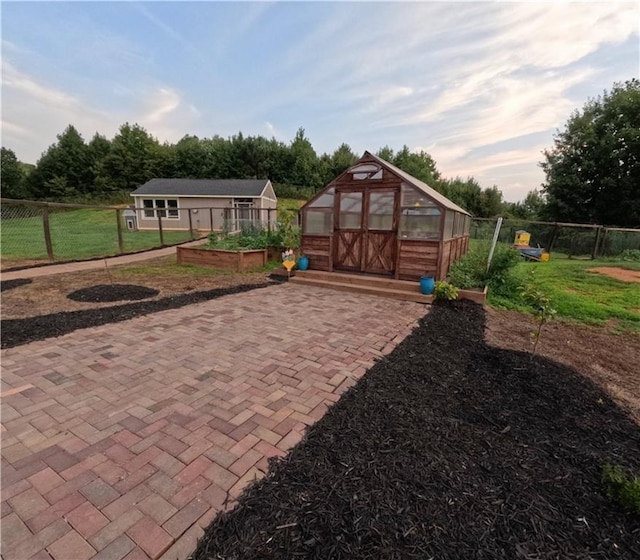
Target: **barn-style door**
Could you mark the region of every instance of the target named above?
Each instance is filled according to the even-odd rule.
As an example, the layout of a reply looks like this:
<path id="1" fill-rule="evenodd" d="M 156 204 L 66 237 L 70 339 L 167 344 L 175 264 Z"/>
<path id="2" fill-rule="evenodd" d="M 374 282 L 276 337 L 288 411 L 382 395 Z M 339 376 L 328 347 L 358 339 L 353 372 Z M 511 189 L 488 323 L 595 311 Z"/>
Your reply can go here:
<path id="1" fill-rule="evenodd" d="M 337 190 L 334 223 L 334 269 L 381 274 L 393 274 L 395 270 L 397 239 L 397 215 L 399 190 L 391 188 L 385 189 L 364 187 Z"/>

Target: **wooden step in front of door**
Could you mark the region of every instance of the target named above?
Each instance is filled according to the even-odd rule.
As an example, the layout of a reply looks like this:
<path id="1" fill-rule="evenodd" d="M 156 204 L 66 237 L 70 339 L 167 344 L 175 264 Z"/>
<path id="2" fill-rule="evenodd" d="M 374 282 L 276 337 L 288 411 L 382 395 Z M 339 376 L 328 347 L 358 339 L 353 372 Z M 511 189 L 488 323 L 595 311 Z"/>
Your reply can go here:
<path id="1" fill-rule="evenodd" d="M 349 292 L 359 293 L 428 304 L 433 302 L 432 295 L 424 295 L 420 293 L 418 282 L 398 280 L 386 277 L 369 276 L 353 274 L 317 271 L 296 271 L 289 281 L 292 283 L 320 287 Z"/>

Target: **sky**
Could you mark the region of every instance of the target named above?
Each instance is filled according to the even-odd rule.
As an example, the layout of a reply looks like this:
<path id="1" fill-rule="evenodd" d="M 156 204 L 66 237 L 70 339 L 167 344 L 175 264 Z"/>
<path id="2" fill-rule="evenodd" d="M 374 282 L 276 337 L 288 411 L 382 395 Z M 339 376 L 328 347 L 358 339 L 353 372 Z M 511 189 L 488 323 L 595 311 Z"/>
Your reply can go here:
<path id="1" fill-rule="evenodd" d="M 185 135 L 211 136 L 259 135 L 289 143 L 301 126 L 318 154 L 331 153 L 344 141 L 358 154 L 386 147 L 428 151 L 444 177 L 474 177 L 483 188 L 497 185 L 507 201 L 518 201 L 543 182 L 542 151 L 552 147 L 554 134 L 565 125 L 572 112 L 618 83 L 640 76 L 640 1 L 623 2 L 178 2 L 2 2 L 2 145 L 13 150 L 21 161 L 34 164 L 70 123 L 89 141 L 96 131 L 112 139 L 124 122 L 139 123 L 160 141 L 176 142 Z"/>

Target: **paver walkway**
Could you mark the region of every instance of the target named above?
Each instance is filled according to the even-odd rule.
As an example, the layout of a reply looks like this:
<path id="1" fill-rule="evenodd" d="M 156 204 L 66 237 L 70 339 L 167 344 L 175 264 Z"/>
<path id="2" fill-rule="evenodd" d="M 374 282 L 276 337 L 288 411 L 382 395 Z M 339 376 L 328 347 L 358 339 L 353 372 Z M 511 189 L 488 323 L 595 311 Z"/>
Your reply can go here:
<path id="1" fill-rule="evenodd" d="M 282 455 L 300 440 L 306 427 L 315 422 L 378 358 L 390 351 L 408 334 L 426 309 L 419 304 L 286 284 L 271 287 L 91 329 L 2 351 L 2 555 L 4 559 L 108 560 L 160 558 L 185 560 L 203 529 L 250 482 L 268 468 L 267 458 Z"/>

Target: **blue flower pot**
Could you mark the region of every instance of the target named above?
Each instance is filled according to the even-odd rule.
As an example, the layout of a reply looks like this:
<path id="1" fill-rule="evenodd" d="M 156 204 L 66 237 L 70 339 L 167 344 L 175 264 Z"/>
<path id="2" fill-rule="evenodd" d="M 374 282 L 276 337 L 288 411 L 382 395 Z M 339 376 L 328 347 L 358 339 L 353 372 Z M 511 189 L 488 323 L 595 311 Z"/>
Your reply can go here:
<path id="1" fill-rule="evenodd" d="M 433 293 L 435 285 L 435 281 L 434 277 L 428 276 L 422 276 L 420 279 L 420 290 L 421 294 L 425 295 L 429 295 Z"/>
<path id="2" fill-rule="evenodd" d="M 309 265 L 309 258 L 305 256 L 300 256 L 297 263 L 297 267 L 300 271 L 304 271 L 308 269 Z"/>

